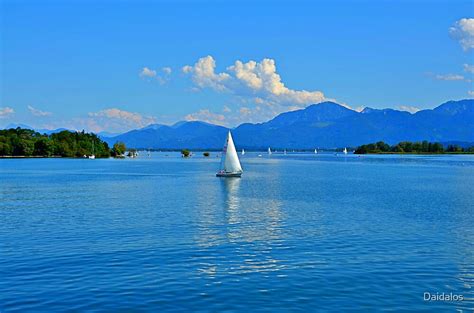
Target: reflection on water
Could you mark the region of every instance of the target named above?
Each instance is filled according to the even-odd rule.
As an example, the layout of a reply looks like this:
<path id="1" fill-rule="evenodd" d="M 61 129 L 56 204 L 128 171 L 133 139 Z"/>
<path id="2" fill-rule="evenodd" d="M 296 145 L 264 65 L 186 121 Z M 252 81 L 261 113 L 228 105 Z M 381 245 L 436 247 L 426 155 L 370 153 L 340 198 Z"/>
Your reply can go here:
<path id="1" fill-rule="evenodd" d="M 230 242 L 245 242 L 270 241 L 280 239 L 280 226 L 282 217 L 280 212 L 281 202 L 276 199 L 266 199 L 259 197 L 249 197 L 242 201 L 239 191 L 241 179 L 225 179 L 221 181 L 226 211 L 225 210 L 228 226 L 228 230 L 227 237 Z"/>
<path id="2" fill-rule="evenodd" d="M 206 262 L 200 263 L 199 272 L 212 277 L 219 275 L 244 275 L 252 273 L 276 271 L 285 267 L 272 253 L 281 246 L 281 235 L 282 213 L 280 212 L 281 202 L 275 199 L 268 199 L 245 197 L 240 192 L 242 178 L 219 178 L 222 204 L 216 206 L 208 205 L 200 205 L 201 209 L 199 216 L 199 232 L 196 237 L 199 246 L 205 249 L 210 249 L 216 252 L 225 250 L 224 253 L 213 258 L 206 258 Z M 230 253 L 234 257 L 231 263 L 223 262 L 222 257 Z"/>

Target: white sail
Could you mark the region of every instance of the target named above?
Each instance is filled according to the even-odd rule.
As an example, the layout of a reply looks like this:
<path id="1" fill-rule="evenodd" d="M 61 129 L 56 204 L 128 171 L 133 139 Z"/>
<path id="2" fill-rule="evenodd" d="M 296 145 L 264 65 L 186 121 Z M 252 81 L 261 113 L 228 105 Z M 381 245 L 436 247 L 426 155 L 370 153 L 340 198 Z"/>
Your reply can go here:
<path id="1" fill-rule="evenodd" d="M 287 153 L 286 148 L 284 151 L 285 156 Z"/>
<path id="2" fill-rule="evenodd" d="M 270 146 L 268 149 L 268 154 L 271 155 L 272 153 Z"/>
<path id="3" fill-rule="evenodd" d="M 346 148 L 344 148 L 343 153 L 346 154 L 348 153 Z"/>
<path id="4" fill-rule="evenodd" d="M 221 172 L 228 173 L 242 173 L 243 171 L 239 160 L 233 140 L 230 131 L 229 131 L 224 147 L 222 155 L 221 164 Z"/>
<path id="5" fill-rule="evenodd" d="M 242 149 L 241 155 L 245 155 L 245 151 L 246 150 Z"/>
<path id="6" fill-rule="evenodd" d="M 318 153 L 317 149 L 315 149 L 314 152 L 316 155 Z"/>

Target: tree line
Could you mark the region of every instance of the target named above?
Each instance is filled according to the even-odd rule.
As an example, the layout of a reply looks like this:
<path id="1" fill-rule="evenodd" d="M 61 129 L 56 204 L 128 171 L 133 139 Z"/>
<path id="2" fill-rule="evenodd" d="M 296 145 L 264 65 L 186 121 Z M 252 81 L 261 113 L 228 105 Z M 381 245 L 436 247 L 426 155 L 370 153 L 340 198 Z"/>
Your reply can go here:
<path id="1" fill-rule="evenodd" d="M 449 145 L 445 148 L 441 143 L 437 142 L 432 143 L 427 141 L 417 142 L 404 141 L 394 145 L 390 145 L 382 141 L 378 142 L 359 146 L 354 153 L 356 154 L 379 153 L 417 153 L 421 154 L 425 153 L 429 154 L 430 153 L 438 154 L 443 153 L 474 153 L 474 147 L 464 148 L 460 146 L 456 145 Z"/>
<path id="2" fill-rule="evenodd" d="M 48 135 L 39 133 L 33 130 L 18 128 L 13 129 L 0 130 L 0 156 L 47 157 L 51 157 L 55 156 L 62 157 L 81 157 L 93 155 L 99 158 L 103 158 L 122 155 L 126 149 L 124 143 L 116 143 L 112 149 L 94 133 L 63 131 Z"/>

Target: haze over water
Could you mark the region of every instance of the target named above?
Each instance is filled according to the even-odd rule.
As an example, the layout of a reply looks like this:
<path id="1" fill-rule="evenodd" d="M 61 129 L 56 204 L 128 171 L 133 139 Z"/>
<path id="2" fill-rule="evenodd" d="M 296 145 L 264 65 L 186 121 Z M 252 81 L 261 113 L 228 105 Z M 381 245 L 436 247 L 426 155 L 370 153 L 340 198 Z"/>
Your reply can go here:
<path id="1" fill-rule="evenodd" d="M 48 311 L 147 311 L 240 312 L 379 311 L 386 309 L 397 311 L 455 312 L 459 309 L 474 309 L 474 157 L 470 155 L 421 156 L 336 156 L 332 154 L 274 154 L 270 157 L 249 153 L 240 158 L 245 172 L 241 179 L 219 179 L 214 176 L 220 161 L 213 152 L 208 160 L 199 155 L 185 160 L 176 153 L 154 153 L 150 159 L 142 155 L 137 159 L 18 159 L 0 159 L 0 312 Z M 462 294 L 466 300 L 462 302 L 423 302 L 424 292 Z"/>

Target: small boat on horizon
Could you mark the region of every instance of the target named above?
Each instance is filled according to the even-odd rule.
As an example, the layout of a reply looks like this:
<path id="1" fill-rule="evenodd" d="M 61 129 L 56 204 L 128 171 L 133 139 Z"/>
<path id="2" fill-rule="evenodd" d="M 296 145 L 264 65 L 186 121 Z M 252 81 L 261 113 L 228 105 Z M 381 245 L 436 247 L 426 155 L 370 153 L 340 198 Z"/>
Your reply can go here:
<path id="1" fill-rule="evenodd" d="M 92 141 L 92 154 L 89 156 L 87 157 L 90 159 L 95 159 L 94 148 L 94 141 Z"/>
<path id="2" fill-rule="evenodd" d="M 229 131 L 225 142 L 222 154 L 220 169 L 216 174 L 217 177 L 241 177 L 243 172 L 238 156 L 230 131 Z"/>
<path id="3" fill-rule="evenodd" d="M 245 150 L 243 149 L 242 148 L 241 155 L 245 155 Z"/>
<path id="4" fill-rule="evenodd" d="M 318 152 L 316 148 L 314 151 L 314 154 L 318 154 Z"/>
<path id="5" fill-rule="evenodd" d="M 348 152 L 346 146 L 343 151 L 344 154 L 347 154 Z"/>
<path id="6" fill-rule="evenodd" d="M 271 149 L 272 148 L 268 147 L 268 155 L 271 155 L 272 153 Z"/>

